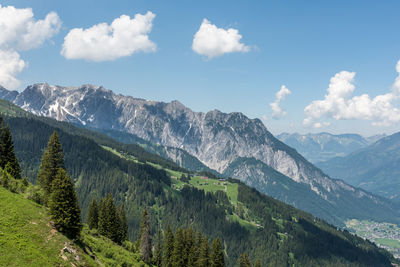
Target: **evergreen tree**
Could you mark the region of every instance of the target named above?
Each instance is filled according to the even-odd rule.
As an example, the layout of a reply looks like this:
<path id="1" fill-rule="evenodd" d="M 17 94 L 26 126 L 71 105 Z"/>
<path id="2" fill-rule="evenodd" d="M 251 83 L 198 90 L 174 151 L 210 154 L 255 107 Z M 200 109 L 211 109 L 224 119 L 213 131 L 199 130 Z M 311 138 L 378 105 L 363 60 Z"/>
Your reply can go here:
<path id="1" fill-rule="evenodd" d="M 122 204 L 119 214 L 120 218 L 120 238 L 121 242 L 127 240 L 128 238 L 128 227 L 126 215 L 125 206 L 126 205 Z"/>
<path id="2" fill-rule="evenodd" d="M 147 263 L 150 263 L 150 261 L 152 257 L 152 250 L 151 239 L 150 226 L 149 215 L 146 209 L 145 209 L 143 213 L 142 218 L 140 230 L 140 249 L 142 260 Z"/>
<path id="3" fill-rule="evenodd" d="M 115 205 L 111 194 L 109 193 L 106 197 L 101 200 L 99 205 L 98 220 L 98 225 L 99 233 L 104 236 L 119 244 L 123 241 L 121 238 L 121 219 L 117 209 Z"/>
<path id="4" fill-rule="evenodd" d="M 43 155 L 41 163 L 39 170 L 37 179 L 40 185 L 44 190 L 46 199 L 50 195 L 52 188 L 52 183 L 57 173 L 59 168 L 65 169 L 64 164 L 64 156 L 62 146 L 59 140 L 58 134 L 54 131 L 50 138 L 46 149 Z"/>
<path id="5" fill-rule="evenodd" d="M 210 266 L 213 267 L 224 267 L 225 265 L 223 250 L 221 242 L 219 238 L 215 238 L 217 239 L 214 239 L 211 246 L 210 255 Z"/>
<path id="6" fill-rule="evenodd" d="M 49 206 L 50 210 L 51 217 L 54 222 L 55 226 L 57 230 L 64 233 L 68 236 L 72 238 L 79 236 L 82 225 L 80 219 L 80 210 L 77 197 L 72 180 L 68 175 L 64 169 L 59 169 L 54 179 L 52 187 L 52 192 L 50 196 Z"/>
<path id="7" fill-rule="evenodd" d="M 98 230 L 100 234 L 105 236 L 107 231 L 108 217 L 106 213 L 106 198 L 102 198 L 98 206 Z"/>
<path id="8" fill-rule="evenodd" d="M 199 253 L 197 261 L 196 266 L 201 267 L 209 267 L 209 250 L 208 239 L 205 237 L 203 237 L 201 244 L 199 248 Z"/>
<path id="9" fill-rule="evenodd" d="M 172 265 L 172 255 L 174 247 L 174 236 L 170 227 L 170 225 L 168 225 L 166 231 L 164 239 L 164 243 L 163 260 L 163 264 L 161 264 L 165 267 L 171 267 Z"/>
<path id="10" fill-rule="evenodd" d="M 155 249 L 153 257 L 153 264 L 159 267 L 163 266 L 162 265 L 162 255 L 163 250 L 162 241 L 162 236 L 161 229 L 159 228 L 156 236 L 156 240 Z"/>
<path id="11" fill-rule="evenodd" d="M 98 220 L 99 212 L 97 203 L 95 199 L 93 199 L 89 206 L 88 211 L 88 215 L 87 222 L 90 229 L 97 229 L 98 227 Z"/>
<path id="12" fill-rule="evenodd" d="M 238 262 L 238 267 L 251 267 L 251 262 L 247 253 L 244 253 L 240 255 Z"/>
<path id="13" fill-rule="evenodd" d="M 261 262 L 258 258 L 255 262 L 254 267 L 262 267 Z"/>
<path id="14" fill-rule="evenodd" d="M 194 258 L 195 254 L 195 247 L 194 232 L 192 228 L 189 228 L 184 231 L 184 262 L 185 266 L 192 267 L 193 267 L 195 262 Z"/>
<path id="15" fill-rule="evenodd" d="M 172 254 L 172 266 L 174 267 L 178 267 L 185 266 L 184 261 L 184 239 L 183 232 L 181 228 L 178 228 L 178 229 L 175 234 L 174 241 L 174 246 Z"/>
<path id="16" fill-rule="evenodd" d="M 15 154 L 13 140 L 12 142 L 12 137 L 11 132 L 9 126 L 6 126 L 3 119 L 0 116 L 0 166 L 3 170 L 8 163 L 9 165 L 8 173 L 13 177 L 16 179 L 20 179 L 21 177 L 21 169 Z"/>

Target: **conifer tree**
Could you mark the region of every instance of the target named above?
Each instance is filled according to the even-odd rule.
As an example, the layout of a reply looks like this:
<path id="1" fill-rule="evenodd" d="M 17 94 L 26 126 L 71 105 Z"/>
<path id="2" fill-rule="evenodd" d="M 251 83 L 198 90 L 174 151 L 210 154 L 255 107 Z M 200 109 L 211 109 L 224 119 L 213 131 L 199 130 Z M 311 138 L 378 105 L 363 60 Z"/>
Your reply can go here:
<path id="1" fill-rule="evenodd" d="M 147 263 L 150 263 L 150 261 L 152 257 L 152 250 L 151 239 L 150 226 L 149 215 L 146 209 L 145 209 L 143 213 L 142 218 L 140 230 L 140 249 L 142 260 Z"/>
<path id="2" fill-rule="evenodd" d="M 106 208 L 106 198 L 102 198 L 98 206 L 98 230 L 100 234 L 105 236 L 107 231 L 108 217 L 107 219 Z"/>
<path id="3" fill-rule="evenodd" d="M 184 253 L 183 251 L 184 257 L 184 262 L 185 266 L 191 267 L 194 266 L 195 260 L 194 261 L 195 251 L 195 247 L 194 232 L 192 228 L 189 228 L 184 231 Z"/>
<path id="4" fill-rule="evenodd" d="M 224 267 L 225 265 L 223 250 L 221 242 L 219 238 L 217 238 L 213 240 L 210 251 L 210 266 L 213 267 Z"/>
<path id="5" fill-rule="evenodd" d="M 120 238 L 121 242 L 127 240 L 128 238 L 128 227 L 126 215 L 125 206 L 126 205 L 122 204 L 119 214 L 120 218 Z"/>
<path id="6" fill-rule="evenodd" d="M 117 209 L 115 205 L 111 194 L 109 193 L 106 197 L 101 199 L 98 210 L 98 229 L 100 234 L 106 237 L 119 244 L 123 241 L 121 237 L 121 219 Z"/>
<path id="7" fill-rule="evenodd" d="M 42 157 L 41 165 L 40 165 L 37 179 L 40 185 L 44 189 L 46 199 L 50 195 L 52 187 L 52 183 L 57 173 L 59 168 L 65 169 L 64 164 L 64 156 L 62 146 L 59 140 L 58 133 L 54 131 L 49 140 L 48 145 Z"/>
<path id="8" fill-rule="evenodd" d="M 163 266 L 162 265 L 162 255 L 163 250 L 162 241 L 162 235 L 160 227 L 157 232 L 156 239 L 155 249 L 153 257 L 153 264 L 159 267 Z"/>
<path id="9" fill-rule="evenodd" d="M 257 259 L 255 262 L 254 267 L 262 267 L 260 259 Z"/>
<path id="10" fill-rule="evenodd" d="M 240 255 L 238 262 L 238 267 L 251 267 L 251 262 L 249 257 L 247 253 L 244 253 Z"/>
<path id="11" fill-rule="evenodd" d="M 199 248 L 199 253 L 197 261 L 196 266 L 201 267 L 209 267 L 209 250 L 208 239 L 205 237 L 203 237 L 201 244 Z"/>
<path id="12" fill-rule="evenodd" d="M 178 229 L 175 234 L 174 239 L 174 246 L 172 254 L 172 266 L 175 267 L 180 267 L 185 265 L 184 262 L 184 239 L 183 232 L 181 228 L 178 228 Z"/>
<path id="13" fill-rule="evenodd" d="M 172 256 L 174 245 L 174 236 L 170 227 L 170 225 L 168 225 L 165 233 L 164 242 L 163 260 L 163 264 L 161 264 L 165 267 L 171 267 L 172 265 Z"/>
<path id="14" fill-rule="evenodd" d="M 97 203 L 95 199 L 93 199 L 89 206 L 88 211 L 88 217 L 87 222 L 90 229 L 97 229 L 98 227 L 98 218 L 99 214 L 98 207 Z"/>
<path id="15" fill-rule="evenodd" d="M 0 116 L 0 166 L 3 170 L 7 164 L 9 164 L 8 173 L 13 177 L 16 179 L 21 179 L 21 171 L 20 166 L 16 157 L 14 149 L 14 144 L 13 144 L 11 132 L 9 126 L 6 126 L 3 119 Z"/>
<path id="16" fill-rule="evenodd" d="M 80 219 L 80 210 L 77 197 L 72 180 L 68 175 L 65 170 L 60 168 L 57 173 L 52 184 L 52 192 L 50 196 L 49 206 L 50 210 L 51 217 L 54 222 L 55 226 L 57 230 L 64 233 L 68 236 L 72 238 L 76 238 L 80 233 L 82 225 Z"/>

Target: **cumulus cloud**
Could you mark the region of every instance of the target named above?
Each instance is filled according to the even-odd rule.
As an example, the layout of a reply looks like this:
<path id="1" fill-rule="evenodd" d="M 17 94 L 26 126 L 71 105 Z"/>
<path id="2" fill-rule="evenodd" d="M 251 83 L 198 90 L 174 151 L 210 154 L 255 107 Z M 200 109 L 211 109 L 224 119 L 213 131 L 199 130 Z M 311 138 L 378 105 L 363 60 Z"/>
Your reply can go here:
<path id="1" fill-rule="evenodd" d="M 276 97 L 274 102 L 270 103 L 270 106 L 272 110 L 272 117 L 275 119 L 279 119 L 285 116 L 286 115 L 286 111 L 281 107 L 280 106 L 281 101 L 283 101 L 286 97 L 287 95 L 291 94 L 291 91 L 284 85 L 282 85 L 280 90 L 276 93 Z"/>
<path id="2" fill-rule="evenodd" d="M 87 29 L 77 28 L 72 29 L 65 37 L 61 53 L 66 59 L 82 59 L 99 62 L 102 61 L 109 61 L 128 56 L 138 52 L 152 52 L 156 50 L 156 44 L 150 40 L 148 35 L 152 29 L 152 22 L 156 15 L 148 11 L 145 15 L 137 14 L 131 20 L 130 16 L 122 15 L 114 20 L 111 24 L 103 23 L 97 24 Z"/>
<path id="3" fill-rule="evenodd" d="M 18 9 L 12 6 L 2 7 L 0 4 L 0 47 L 2 48 L 18 50 L 27 50 L 39 47 L 48 39 L 58 32 L 61 26 L 61 20 L 55 12 L 51 12 L 47 14 L 44 20 L 35 20 L 32 8 Z"/>
<path id="4" fill-rule="evenodd" d="M 0 50 L 0 84 L 6 88 L 11 89 L 17 88 L 21 84 L 16 78 L 17 74 L 21 72 L 26 66 L 26 63 L 22 60 L 17 52 L 10 50 Z"/>
<path id="5" fill-rule="evenodd" d="M 58 32 L 61 26 L 61 20 L 55 12 L 51 12 L 46 15 L 45 19 L 41 20 L 36 20 L 31 8 L 18 9 L 12 6 L 0 6 L 0 84 L 9 89 L 15 89 L 21 84 L 16 77 L 27 65 L 25 61 L 21 59 L 18 51 L 24 51 L 40 47 L 45 41 L 49 39 Z"/>
<path id="6" fill-rule="evenodd" d="M 396 69 L 399 74 L 394 83 L 391 92 L 382 95 L 378 95 L 373 98 L 366 94 L 351 97 L 355 89 L 354 80 L 356 74 L 354 72 L 342 71 L 338 73 L 330 79 L 330 83 L 324 99 L 312 101 L 304 110 L 306 117 L 302 124 L 307 127 L 312 126 L 324 126 L 315 121 L 324 118 L 332 118 L 336 120 L 349 120 L 354 119 L 371 121 L 373 125 L 389 126 L 400 121 L 400 110 L 396 107 L 394 102 L 400 97 L 400 60 L 397 64 Z"/>
<path id="7" fill-rule="evenodd" d="M 242 36 L 236 29 L 230 28 L 226 30 L 210 23 L 207 19 L 203 19 L 203 21 L 199 29 L 196 33 L 193 40 L 192 47 L 193 51 L 201 55 L 211 58 L 220 56 L 226 53 L 239 52 L 246 52 L 250 51 L 250 47 L 240 42 Z"/>

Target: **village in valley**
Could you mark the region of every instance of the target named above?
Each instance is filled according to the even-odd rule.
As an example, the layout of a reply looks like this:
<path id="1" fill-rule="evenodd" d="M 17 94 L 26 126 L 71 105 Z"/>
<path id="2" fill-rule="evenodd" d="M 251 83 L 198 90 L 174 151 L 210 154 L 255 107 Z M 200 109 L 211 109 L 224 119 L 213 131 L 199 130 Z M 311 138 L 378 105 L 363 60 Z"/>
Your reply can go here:
<path id="1" fill-rule="evenodd" d="M 365 220 L 360 221 L 360 220 L 353 219 L 346 222 L 346 228 L 351 232 L 353 232 L 362 238 L 367 239 L 373 242 L 378 246 L 387 250 L 393 254 L 395 258 L 400 258 L 400 227 L 394 224 L 384 222 L 382 223 Z"/>

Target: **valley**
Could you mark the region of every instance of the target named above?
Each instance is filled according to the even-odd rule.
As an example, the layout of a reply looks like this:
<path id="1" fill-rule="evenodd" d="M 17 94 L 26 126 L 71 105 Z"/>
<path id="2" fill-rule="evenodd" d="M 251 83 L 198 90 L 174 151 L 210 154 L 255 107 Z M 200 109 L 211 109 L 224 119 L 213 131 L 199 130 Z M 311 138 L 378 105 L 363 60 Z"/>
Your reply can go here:
<path id="1" fill-rule="evenodd" d="M 346 222 L 346 228 L 363 238 L 370 240 L 371 242 L 375 242 L 379 247 L 387 249 L 390 252 L 397 258 L 400 258 L 400 228 L 398 225 L 387 223 L 382 223 L 365 220 L 361 221 L 353 219 Z"/>

